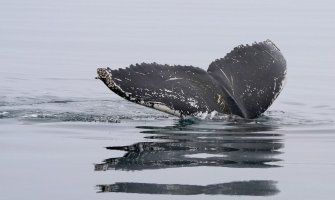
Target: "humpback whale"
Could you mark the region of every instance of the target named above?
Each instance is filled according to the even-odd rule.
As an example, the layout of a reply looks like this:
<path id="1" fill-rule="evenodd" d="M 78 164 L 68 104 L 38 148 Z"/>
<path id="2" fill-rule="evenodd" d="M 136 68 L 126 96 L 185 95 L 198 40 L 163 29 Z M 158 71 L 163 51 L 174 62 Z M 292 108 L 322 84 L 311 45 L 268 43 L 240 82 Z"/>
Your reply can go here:
<path id="1" fill-rule="evenodd" d="M 237 115 L 243 118 L 251 119 L 258 117 L 267 110 L 280 93 L 285 83 L 286 77 L 286 61 L 278 47 L 270 40 L 262 41 L 251 45 L 240 45 L 236 47 L 224 57 L 213 61 L 209 66 L 207 71 L 197 67 L 176 65 L 172 66 L 154 63 L 144 63 L 132 65 L 126 68 L 113 69 L 107 68 L 97 68 L 97 79 L 101 80 L 108 88 L 118 95 L 130 101 L 141 105 L 159 110 L 179 117 L 192 116 L 196 116 L 202 113 L 210 113 L 214 112 Z"/>

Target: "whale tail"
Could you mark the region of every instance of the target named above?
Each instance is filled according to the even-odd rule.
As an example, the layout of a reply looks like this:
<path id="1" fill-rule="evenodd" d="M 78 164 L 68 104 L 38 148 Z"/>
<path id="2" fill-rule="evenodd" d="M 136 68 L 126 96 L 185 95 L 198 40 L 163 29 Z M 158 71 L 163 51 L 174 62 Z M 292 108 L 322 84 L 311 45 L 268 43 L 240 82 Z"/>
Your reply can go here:
<path id="1" fill-rule="evenodd" d="M 269 40 L 244 46 L 239 46 L 222 58 L 211 63 L 207 71 L 191 66 L 181 66 L 177 65 L 171 66 L 154 63 L 147 64 L 147 63 L 132 65 L 129 68 L 112 70 L 108 68 L 98 68 L 98 78 L 102 80 L 111 90 L 120 96 L 130 101 L 181 117 L 188 115 L 195 115 L 201 112 L 210 112 L 214 111 L 225 113 L 238 115 L 244 118 L 256 118 L 266 110 L 276 98 L 282 89 L 286 75 L 286 61 L 278 48 Z"/>
<path id="2" fill-rule="evenodd" d="M 208 69 L 208 74 L 214 78 L 226 94 L 224 96 L 229 107 L 233 109 L 232 113 L 239 115 L 245 118 L 254 118 L 260 115 L 270 106 L 280 93 L 286 80 L 286 62 L 280 50 L 269 40 L 266 41 L 244 46 L 242 45 L 237 47 L 229 53 L 223 58 L 215 61 L 211 63 Z"/>

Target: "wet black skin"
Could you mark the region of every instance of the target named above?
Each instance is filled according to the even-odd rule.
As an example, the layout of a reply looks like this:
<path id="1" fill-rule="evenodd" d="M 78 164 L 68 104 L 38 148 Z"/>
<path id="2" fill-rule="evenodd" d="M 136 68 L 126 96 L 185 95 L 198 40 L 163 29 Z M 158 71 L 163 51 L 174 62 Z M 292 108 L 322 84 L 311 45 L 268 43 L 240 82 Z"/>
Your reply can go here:
<path id="1" fill-rule="evenodd" d="M 235 48 L 223 58 L 216 60 L 210 64 L 207 71 L 197 67 L 176 65 L 172 66 L 153 63 L 146 63 L 131 65 L 129 68 L 112 70 L 108 68 L 98 68 L 98 78 L 102 80 L 111 90 L 120 96 L 128 100 L 145 106 L 154 108 L 181 117 L 202 113 L 216 111 L 220 113 L 231 114 L 237 115 L 243 118 L 256 118 L 266 111 L 276 98 L 282 89 L 285 82 L 286 74 L 286 62 L 280 50 L 270 40 L 250 45 L 241 45 Z M 154 105 L 163 105 L 168 108 L 169 112 Z"/>

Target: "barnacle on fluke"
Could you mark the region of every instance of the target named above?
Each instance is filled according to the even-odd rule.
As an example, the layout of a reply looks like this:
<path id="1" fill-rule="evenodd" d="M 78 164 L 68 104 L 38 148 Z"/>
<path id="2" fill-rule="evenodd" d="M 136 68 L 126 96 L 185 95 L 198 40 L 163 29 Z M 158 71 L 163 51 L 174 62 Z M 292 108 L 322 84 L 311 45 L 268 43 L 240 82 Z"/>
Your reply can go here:
<path id="1" fill-rule="evenodd" d="M 285 82 L 286 74 L 286 62 L 281 52 L 272 41 L 268 40 L 263 42 L 255 43 L 251 45 L 241 45 L 235 48 L 223 58 L 216 60 L 210 64 L 207 71 L 197 67 L 176 65 L 172 66 L 153 63 L 144 63 L 133 65 L 127 68 L 113 70 L 109 68 L 97 68 L 98 79 L 102 80 L 111 90 L 120 96 L 130 101 L 181 117 L 188 116 L 195 116 L 201 113 L 207 113 L 216 112 L 237 115 L 244 118 L 255 118 L 262 114 L 269 107 L 279 94 L 282 89 Z"/>

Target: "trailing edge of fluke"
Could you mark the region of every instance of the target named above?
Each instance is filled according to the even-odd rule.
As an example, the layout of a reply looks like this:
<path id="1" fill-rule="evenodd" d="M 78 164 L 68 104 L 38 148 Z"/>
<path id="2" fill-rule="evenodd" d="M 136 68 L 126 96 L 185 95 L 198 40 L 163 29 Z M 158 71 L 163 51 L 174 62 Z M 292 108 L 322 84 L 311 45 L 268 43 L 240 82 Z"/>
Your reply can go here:
<path id="1" fill-rule="evenodd" d="M 131 65 L 125 69 L 121 68 L 114 70 L 107 68 L 97 68 L 98 78 L 103 81 L 105 85 L 118 95 L 132 102 L 159 110 L 179 117 L 194 116 L 200 113 L 209 113 L 215 111 L 221 113 L 237 115 L 244 118 L 256 118 L 266 111 L 280 93 L 284 85 L 286 77 L 286 61 L 278 47 L 270 40 L 261 42 L 250 45 L 240 45 L 235 48 L 223 58 L 213 61 L 209 66 L 207 71 L 197 67 L 176 65 L 172 66 L 153 63 L 144 63 Z"/>

